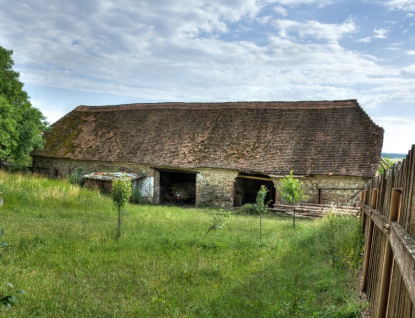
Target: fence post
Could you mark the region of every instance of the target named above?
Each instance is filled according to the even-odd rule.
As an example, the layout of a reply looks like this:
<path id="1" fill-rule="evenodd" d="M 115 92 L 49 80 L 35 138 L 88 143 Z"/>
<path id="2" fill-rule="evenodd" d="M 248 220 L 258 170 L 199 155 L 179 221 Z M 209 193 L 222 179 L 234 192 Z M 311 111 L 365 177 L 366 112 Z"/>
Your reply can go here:
<path id="1" fill-rule="evenodd" d="M 393 272 L 393 254 L 389 240 L 389 235 L 386 242 L 382 273 L 381 285 L 378 305 L 377 316 L 378 318 L 382 318 L 387 317 L 387 313 L 388 309 L 390 287 L 391 283 L 391 279 Z M 391 202 L 389 216 L 389 227 L 393 221 L 394 222 L 398 221 L 400 215 L 401 201 L 402 194 L 400 189 L 392 188 Z"/>
<path id="2" fill-rule="evenodd" d="M 365 206 L 367 203 L 367 190 L 362 190 L 361 193 L 361 200 L 360 200 L 363 206 Z M 363 208 L 361 208 L 362 226 L 362 232 L 363 234 L 365 230 L 366 216 L 363 210 Z"/>
<path id="3" fill-rule="evenodd" d="M 364 262 L 362 279 L 361 292 L 366 292 L 366 286 L 367 278 L 369 263 L 371 247 L 372 243 L 373 231 L 373 221 L 371 218 L 371 213 L 370 211 L 369 220 L 369 226 L 368 231 L 366 234 L 367 238 L 366 240 L 365 251 Z M 371 209 L 376 209 L 378 202 L 379 189 L 374 189 L 372 190 Z"/>

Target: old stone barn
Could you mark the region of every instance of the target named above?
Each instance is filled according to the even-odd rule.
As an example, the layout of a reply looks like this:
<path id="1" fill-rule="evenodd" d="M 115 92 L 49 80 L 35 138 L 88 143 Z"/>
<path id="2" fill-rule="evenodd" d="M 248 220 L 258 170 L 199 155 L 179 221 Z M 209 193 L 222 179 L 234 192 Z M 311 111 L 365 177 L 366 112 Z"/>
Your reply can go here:
<path id="1" fill-rule="evenodd" d="M 227 207 L 236 206 L 255 201 L 256 193 L 263 183 L 269 188 L 271 200 L 278 201 L 278 187 L 280 180 L 293 170 L 296 177 L 300 178 L 309 197 L 308 201 L 316 203 L 349 203 L 368 180 L 375 175 L 380 159 L 383 140 L 383 129 L 374 123 L 355 100 L 337 101 L 190 103 L 151 103 L 110 106 L 79 106 L 55 123 L 50 131 L 45 134 L 46 141 L 44 150 L 33 153 L 33 166 L 35 171 L 53 176 L 66 176 L 81 167 L 87 172 L 102 171 L 126 171 L 142 176 L 139 182 L 142 196 L 155 203 L 172 200 L 178 192 L 186 202 L 194 204 Z"/>

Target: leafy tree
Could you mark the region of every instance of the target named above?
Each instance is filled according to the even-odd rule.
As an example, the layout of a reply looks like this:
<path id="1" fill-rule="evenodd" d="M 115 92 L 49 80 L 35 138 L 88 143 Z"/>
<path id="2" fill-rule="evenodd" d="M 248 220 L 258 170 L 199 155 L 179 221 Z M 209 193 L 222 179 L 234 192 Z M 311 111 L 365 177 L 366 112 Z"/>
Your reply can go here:
<path id="1" fill-rule="evenodd" d="M 116 238 L 118 240 L 121 236 L 122 215 L 124 211 L 125 206 L 131 196 L 132 192 L 131 182 L 129 178 L 125 176 L 117 179 L 112 180 L 112 199 L 117 209 L 118 213 L 118 222 Z"/>
<path id="2" fill-rule="evenodd" d="M 23 84 L 19 79 L 19 73 L 12 69 L 14 63 L 11 57 L 13 52 L 12 50 L 8 50 L 0 46 L 0 160 L 15 163 L 28 165 L 31 161 L 30 152 L 37 149 L 41 149 L 43 142 L 41 133 L 47 129 L 47 124 L 44 117 L 40 111 L 32 106 L 30 102 L 27 94 L 23 89 Z"/>
<path id="3" fill-rule="evenodd" d="M 302 184 L 298 179 L 294 179 L 293 176 L 293 171 L 290 171 L 290 175 L 282 179 L 282 183 L 280 187 L 279 188 L 282 199 L 293 205 L 293 212 L 294 210 L 293 219 L 293 226 L 295 229 L 295 207 L 296 203 L 304 199 L 308 198 L 308 196 L 304 194 L 304 190 L 302 190 Z"/>
<path id="4" fill-rule="evenodd" d="M 387 163 L 391 168 L 394 164 L 390 158 L 391 157 L 387 157 L 383 158 Z M 381 166 L 383 165 L 379 165 L 378 170 L 379 175 L 382 175 L 385 171 L 383 167 Z"/>

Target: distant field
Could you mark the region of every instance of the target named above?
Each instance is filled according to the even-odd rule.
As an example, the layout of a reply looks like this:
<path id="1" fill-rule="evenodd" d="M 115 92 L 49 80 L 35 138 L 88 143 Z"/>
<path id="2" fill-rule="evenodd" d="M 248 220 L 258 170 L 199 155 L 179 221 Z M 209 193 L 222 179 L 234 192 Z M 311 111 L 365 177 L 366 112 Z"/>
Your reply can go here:
<path id="1" fill-rule="evenodd" d="M 407 154 L 391 153 L 382 153 L 382 157 L 384 158 L 388 158 L 395 164 L 399 163 L 397 162 L 402 162 L 402 160 L 406 158 Z"/>
<path id="2" fill-rule="evenodd" d="M 10 282 L 18 289 L 24 289 L 28 294 L 19 297 L 17 305 L 9 311 L 0 306 L 0 316 L 5 317 L 357 317 L 363 306 L 358 301 L 356 268 L 360 260 L 361 239 L 358 234 L 359 219 L 331 217 L 318 221 L 298 220 L 294 231 L 291 219 L 268 215 L 263 221 L 263 241 L 259 243 L 259 217 L 232 214 L 230 222 L 222 231 L 214 232 L 201 244 L 201 240 L 210 224 L 213 210 L 143 205 L 129 205 L 124 220 L 122 239 L 118 242 L 114 240 L 116 224 L 116 212 L 110 199 L 90 190 L 82 189 L 62 181 L 7 174 L 0 172 L 0 192 L 6 204 L 0 208 L 0 227 L 6 231 L 1 240 L 9 243 L 10 247 L 2 250 L 3 257 L 0 261 L 0 297 L 13 291 L 5 285 Z"/>
<path id="3" fill-rule="evenodd" d="M 385 158 L 387 157 L 391 159 L 401 159 L 406 158 L 407 154 L 391 153 L 382 153 L 382 157 Z"/>

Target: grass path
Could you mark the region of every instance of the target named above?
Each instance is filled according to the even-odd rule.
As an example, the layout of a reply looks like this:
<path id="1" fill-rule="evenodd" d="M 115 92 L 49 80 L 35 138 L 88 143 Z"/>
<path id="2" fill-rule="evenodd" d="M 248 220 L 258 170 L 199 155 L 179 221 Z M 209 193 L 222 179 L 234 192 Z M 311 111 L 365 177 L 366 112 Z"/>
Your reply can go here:
<path id="1" fill-rule="evenodd" d="M 118 243 L 114 240 L 117 213 L 110 199 L 90 190 L 81 189 L 63 181 L 0 173 L 0 192 L 6 203 L 0 210 L 0 227 L 6 231 L 2 239 L 11 246 L 2 251 L 3 257 L 0 261 L 0 295 L 9 292 L 6 285 L 9 281 L 18 289 L 23 289 L 27 292 L 11 310 L 0 309 L 0 315 L 7 317 L 355 317 L 361 309 L 355 288 L 355 272 L 348 266 L 356 263 L 353 257 L 357 254 L 355 229 L 359 221 L 348 218 L 330 218 L 319 221 L 298 220 L 296 230 L 292 230 L 292 220 L 269 215 L 263 220 L 263 242 L 259 244 L 259 219 L 253 216 L 232 215 L 230 222 L 223 231 L 214 232 L 208 236 L 199 250 L 199 264 L 197 268 L 195 256 L 200 242 L 210 223 L 212 209 L 189 209 L 143 205 L 129 205 L 123 223 L 122 239 Z"/>

